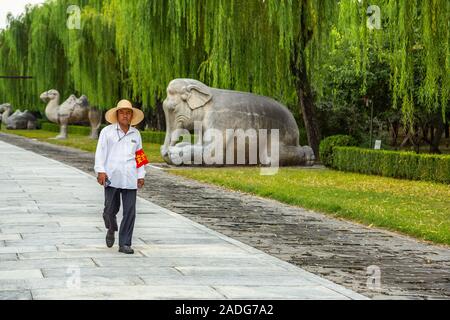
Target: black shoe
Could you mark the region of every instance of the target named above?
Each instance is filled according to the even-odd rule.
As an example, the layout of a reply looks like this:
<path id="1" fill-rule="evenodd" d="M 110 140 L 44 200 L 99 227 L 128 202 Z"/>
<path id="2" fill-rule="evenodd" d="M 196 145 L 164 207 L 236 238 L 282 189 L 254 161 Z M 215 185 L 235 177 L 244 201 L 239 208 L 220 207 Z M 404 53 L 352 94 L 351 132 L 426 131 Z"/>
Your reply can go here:
<path id="1" fill-rule="evenodd" d="M 109 229 L 106 235 L 106 244 L 108 248 L 110 248 L 114 245 L 115 239 L 115 235 L 114 237 L 115 232 L 114 231 L 110 232 Z"/>
<path id="2" fill-rule="evenodd" d="M 120 252 L 127 254 L 134 254 L 134 250 L 129 246 L 125 246 L 127 245 L 123 246 L 120 246 L 119 251 Z"/>

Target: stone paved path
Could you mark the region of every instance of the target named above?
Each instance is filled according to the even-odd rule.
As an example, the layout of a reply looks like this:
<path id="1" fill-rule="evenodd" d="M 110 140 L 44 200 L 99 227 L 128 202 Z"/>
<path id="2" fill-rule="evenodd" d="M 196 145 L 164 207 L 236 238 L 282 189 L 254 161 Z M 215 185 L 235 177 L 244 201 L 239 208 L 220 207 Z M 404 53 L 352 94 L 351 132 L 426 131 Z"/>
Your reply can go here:
<path id="1" fill-rule="evenodd" d="M 366 227 L 274 201 L 230 191 L 175 176 L 161 170 L 149 168 L 146 187 L 140 192 L 140 196 L 233 238 L 360 293 L 375 299 L 429 299 L 433 298 L 450 299 L 450 249 L 446 247 L 431 245 L 393 233 Z M 93 154 L 70 148 L 65 148 L 10 135 L 0 133 L 0 139 L 74 166 L 93 175 Z M 376 290 L 367 286 L 367 268 L 372 265 L 379 266 L 381 273 L 381 287 Z"/>
<path id="2" fill-rule="evenodd" d="M 137 204 L 138 213 L 133 244 L 137 254 L 131 256 L 118 253 L 116 247 L 109 249 L 104 244 L 105 232 L 101 216 L 103 199 L 103 188 L 98 185 L 94 177 L 68 165 L 0 141 L 0 242 L 0 299 L 365 299 L 361 295 L 205 227 L 140 197 Z"/>

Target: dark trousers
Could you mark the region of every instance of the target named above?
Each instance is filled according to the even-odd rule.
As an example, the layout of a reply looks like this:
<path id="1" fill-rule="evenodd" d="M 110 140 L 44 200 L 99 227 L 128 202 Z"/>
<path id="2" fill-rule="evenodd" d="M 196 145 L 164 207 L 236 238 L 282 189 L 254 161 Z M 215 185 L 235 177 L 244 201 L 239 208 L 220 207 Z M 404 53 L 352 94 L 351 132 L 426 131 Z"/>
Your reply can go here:
<path id="1" fill-rule="evenodd" d="M 110 231 L 118 231 L 117 218 L 117 214 L 120 208 L 120 195 L 122 195 L 123 213 L 123 218 L 120 226 L 119 237 L 119 246 L 125 246 L 123 245 L 131 246 L 132 242 L 132 238 L 136 214 L 136 202 L 137 190 L 127 189 L 121 189 L 110 187 L 105 187 L 105 206 L 103 214 L 103 218 L 105 223 L 105 227 Z"/>

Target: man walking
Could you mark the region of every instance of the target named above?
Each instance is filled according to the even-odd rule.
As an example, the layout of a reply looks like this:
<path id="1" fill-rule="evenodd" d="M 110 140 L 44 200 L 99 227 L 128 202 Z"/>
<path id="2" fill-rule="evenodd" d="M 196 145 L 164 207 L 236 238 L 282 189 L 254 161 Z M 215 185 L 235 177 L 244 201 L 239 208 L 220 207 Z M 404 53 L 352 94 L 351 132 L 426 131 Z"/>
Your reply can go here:
<path id="1" fill-rule="evenodd" d="M 143 112 L 137 108 L 133 108 L 130 102 L 126 100 L 121 100 L 116 107 L 109 110 L 104 117 L 111 124 L 103 129 L 100 134 L 95 155 L 95 169 L 98 183 L 105 187 L 105 199 L 103 217 L 107 230 L 106 239 L 106 244 L 109 248 L 113 246 L 115 241 L 115 233 L 118 229 L 116 216 L 120 208 L 120 194 L 122 197 L 123 218 L 120 225 L 119 236 L 119 252 L 130 254 L 135 253 L 131 246 L 136 213 L 136 205 L 137 189 L 144 186 L 145 169 L 144 165 L 149 161 L 142 161 L 142 141 L 140 133 L 134 126 L 141 122 L 144 118 Z"/>

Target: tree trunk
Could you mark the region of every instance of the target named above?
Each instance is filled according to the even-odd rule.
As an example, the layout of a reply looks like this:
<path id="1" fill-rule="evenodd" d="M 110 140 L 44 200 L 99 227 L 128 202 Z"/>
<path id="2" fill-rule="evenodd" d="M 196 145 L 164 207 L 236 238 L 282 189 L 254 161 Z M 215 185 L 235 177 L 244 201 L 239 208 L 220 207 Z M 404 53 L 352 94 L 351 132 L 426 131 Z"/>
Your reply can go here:
<path id="1" fill-rule="evenodd" d="M 430 152 L 433 153 L 441 154 L 442 153 L 439 148 L 440 143 L 444 132 L 445 130 L 445 126 L 441 115 L 437 114 L 433 119 L 432 132 L 430 147 Z"/>
<path id="2" fill-rule="evenodd" d="M 165 131 L 166 129 L 166 125 L 164 111 L 162 107 L 162 102 L 158 101 L 155 106 L 155 108 L 152 108 L 148 111 L 147 116 L 147 128 L 158 131 Z"/>
<path id="3" fill-rule="evenodd" d="M 431 140 L 433 137 L 433 125 L 429 126 L 427 122 L 426 124 L 422 125 L 422 142 L 423 140 L 426 144 L 431 145 Z M 429 140 L 429 134 L 431 131 L 431 137 Z"/>
<path id="4" fill-rule="evenodd" d="M 406 135 L 404 139 L 400 145 L 400 148 L 405 147 L 409 141 L 410 144 L 414 149 L 416 153 L 420 153 L 420 139 L 418 131 L 418 127 L 419 126 L 415 125 L 414 130 L 410 128 L 406 129 L 405 127 L 405 133 Z"/>
<path id="5" fill-rule="evenodd" d="M 392 121 L 392 122 L 388 120 L 389 125 L 390 129 L 391 142 L 390 145 L 396 149 L 397 149 L 398 143 L 398 133 L 399 135 L 400 122 L 396 120 Z"/>
<path id="6" fill-rule="evenodd" d="M 420 152 L 420 139 L 419 132 L 419 128 L 416 124 L 413 135 L 411 135 L 411 141 L 415 149 L 415 151 L 418 155 Z"/>
<path id="7" fill-rule="evenodd" d="M 310 87 L 308 81 L 304 75 L 300 78 L 302 79 L 297 82 L 297 91 L 299 102 L 299 106 L 303 119 L 308 140 L 309 145 L 313 150 L 317 161 L 319 158 L 319 152 L 320 134 L 315 110 L 315 106 L 312 95 Z"/>
<path id="8" fill-rule="evenodd" d="M 305 22 L 306 22 L 305 12 L 303 9 L 300 13 L 301 16 L 300 21 L 298 40 L 294 45 L 291 60 L 291 69 L 294 76 L 296 89 L 299 103 L 299 108 L 302 115 L 309 145 L 313 150 L 315 155 L 316 161 L 319 160 L 319 151 L 320 133 L 316 114 L 316 110 L 312 94 L 311 85 L 307 74 L 306 55 L 305 51 L 308 43 L 311 41 L 313 34 L 313 30 L 306 28 Z"/>

